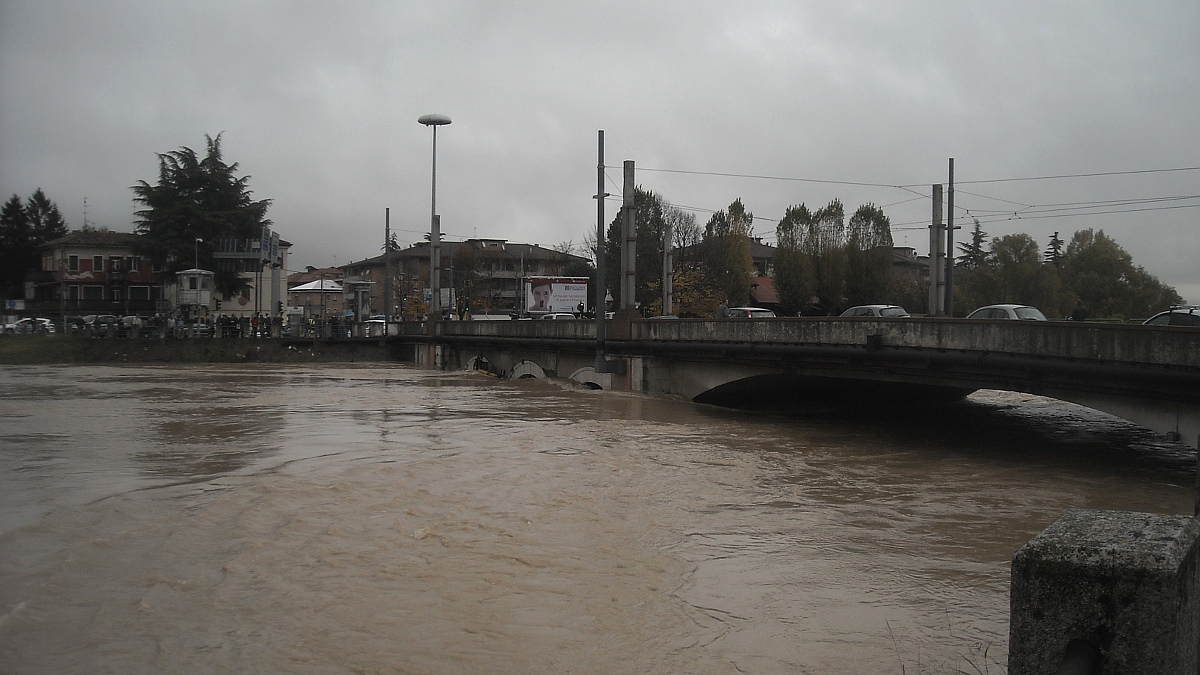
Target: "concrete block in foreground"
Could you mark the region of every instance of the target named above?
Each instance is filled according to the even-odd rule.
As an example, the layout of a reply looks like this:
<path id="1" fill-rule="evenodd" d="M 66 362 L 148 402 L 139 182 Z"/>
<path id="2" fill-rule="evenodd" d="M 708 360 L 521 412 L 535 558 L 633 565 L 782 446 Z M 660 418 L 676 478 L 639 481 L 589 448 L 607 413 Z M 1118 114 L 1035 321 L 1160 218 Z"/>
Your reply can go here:
<path id="1" fill-rule="evenodd" d="M 1054 674 L 1062 664 L 1069 642 L 1085 639 L 1100 650 L 1100 673 L 1172 675 L 1194 675 L 1200 671 L 1200 596 L 1200 568 L 1197 564 L 1200 523 L 1191 517 L 1094 510 L 1071 510 L 1023 546 L 1013 558 L 1011 571 L 1009 675 Z"/>

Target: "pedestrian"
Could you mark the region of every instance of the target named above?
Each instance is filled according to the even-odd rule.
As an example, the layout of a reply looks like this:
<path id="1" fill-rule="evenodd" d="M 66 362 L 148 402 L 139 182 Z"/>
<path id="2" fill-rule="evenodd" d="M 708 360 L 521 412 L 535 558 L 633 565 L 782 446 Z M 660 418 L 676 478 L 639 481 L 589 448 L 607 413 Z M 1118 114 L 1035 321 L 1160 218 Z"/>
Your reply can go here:
<path id="1" fill-rule="evenodd" d="M 1081 322 L 1086 320 L 1088 316 L 1088 311 L 1081 298 L 1078 298 L 1075 306 L 1071 313 L 1070 317 L 1072 321 L 1077 321 Z"/>

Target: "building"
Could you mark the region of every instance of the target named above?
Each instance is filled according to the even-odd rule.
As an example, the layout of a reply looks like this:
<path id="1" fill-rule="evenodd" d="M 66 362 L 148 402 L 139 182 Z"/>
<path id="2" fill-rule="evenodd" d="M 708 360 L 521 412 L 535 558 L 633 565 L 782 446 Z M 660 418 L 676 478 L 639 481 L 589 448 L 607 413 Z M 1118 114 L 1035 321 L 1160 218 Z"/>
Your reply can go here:
<path id="1" fill-rule="evenodd" d="M 186 314 L 186 319 L 205 318 L 212 312 L 234 316 L 273 315 L 281 309 L 283 287 L 280 270 L 285 269 L 290 243 L 268 234 L 263 243 L 226 240 L 217 243 L 214 258 L 218 266 L 234 265 L 242 283 L 239 291 L 230 297 L 213 293 L 202 296 L 209 301 L 203 306 L 194 305 L 196 289 L 189 286 L 194 280 L 203 283 L 200 275 L 177 276 L 154 268 L 137 253 L 140 238 L 138 234 L 97 230 L 80 230 L 43 244 L 41 248 L 41 266 L 26 291 L 26 314 L 41 316 L 127 315 Z"/>
<path id="2" fill-rule="evenodd" d="M 148 315 L 160 311 L 164 295 L 159 270 L 155 270 L 135 252 L 139 238 L 137 234 L 96 230 L 79 230 L 45 243 L 41 248 L 41 266 L 27 292 L 28 311 L 40 315 L 133 314 Z"/>
<path id="3" fill-rule="evenodd" d="M 441 247 L 441 306 L 449 312 L 452 307 L 457 314 L 467 309 L 476 314 L 498 314 L 521 311 L 524 297 L 520 279 L 529 276 L 566 276 L 589 267 L 588 259 L 531 244 L 515 243 L 500 239 L 473 238 L 462 242 L 442 242 Z M 391 280 L 392 316 L 415 315 L 413 300 L 419 299 L 422 308 L 429 298 L 430 246 L 428 242 L 420 242 L 408 248 L 391 252 L 389 261 L 382 255 L 343 266 L 343 285 L 347 294 L 346 311 L 360 317 L 385 313 L 386 271 L 390 262 Z"/>

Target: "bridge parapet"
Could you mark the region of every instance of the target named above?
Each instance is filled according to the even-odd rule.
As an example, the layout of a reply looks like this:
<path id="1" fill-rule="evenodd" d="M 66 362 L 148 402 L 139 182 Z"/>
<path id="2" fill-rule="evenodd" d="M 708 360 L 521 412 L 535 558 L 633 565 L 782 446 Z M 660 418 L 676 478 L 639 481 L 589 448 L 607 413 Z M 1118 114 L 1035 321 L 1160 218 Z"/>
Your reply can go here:
<path id="1" fill-rule="evenodd" d="M 610 339 L 654 342 L 789 345 L 872 347 L 1037 357 L 1101 363 L 1159 366 L 1200 372 L 1200 331 L 1188 328 L 1058 322 L 995 321 L 934 318 L 883 319 L 804 317 L 750 320 L 726 319 L 637 320 L 630 323 L 628 336 L 609 334 Z M 438 336 L 589 341 L 595 339 L 595 323 L 588 320 L 564 321 L 527 320 L 523 321 L 456 321 L 438 323 Z M 402 324 L 401 336 L 425 335 L 424 324 Z"/>
<path id="2" fill-rule="evenodd" d="M 1200 331 L 1184 328 L 1165 330 L 1150 327 L 1064 322 L 1031 322 L 920 318 L 883 320 L 867 319 L 783 318 L 762 320 L 695 320 L 634 322 L 632 339 L 686 342 L 705 342 L 888 347 L 1044 357 L 1114 363 L 1168 366 L 1200 370 Z"/>

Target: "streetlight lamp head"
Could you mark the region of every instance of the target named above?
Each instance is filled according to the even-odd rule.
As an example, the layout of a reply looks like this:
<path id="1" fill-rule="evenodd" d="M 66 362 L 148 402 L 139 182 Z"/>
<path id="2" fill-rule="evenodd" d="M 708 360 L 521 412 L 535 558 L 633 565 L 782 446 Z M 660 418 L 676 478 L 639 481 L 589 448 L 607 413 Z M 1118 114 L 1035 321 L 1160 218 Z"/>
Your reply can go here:
<path id="1" fill-rule="evenodd" d="M 429 114 L 419 117 L 418 122 L 427 126 L 439 126 L 451 124 L 451 119 L 447 116 L 439 114 Z"/>

